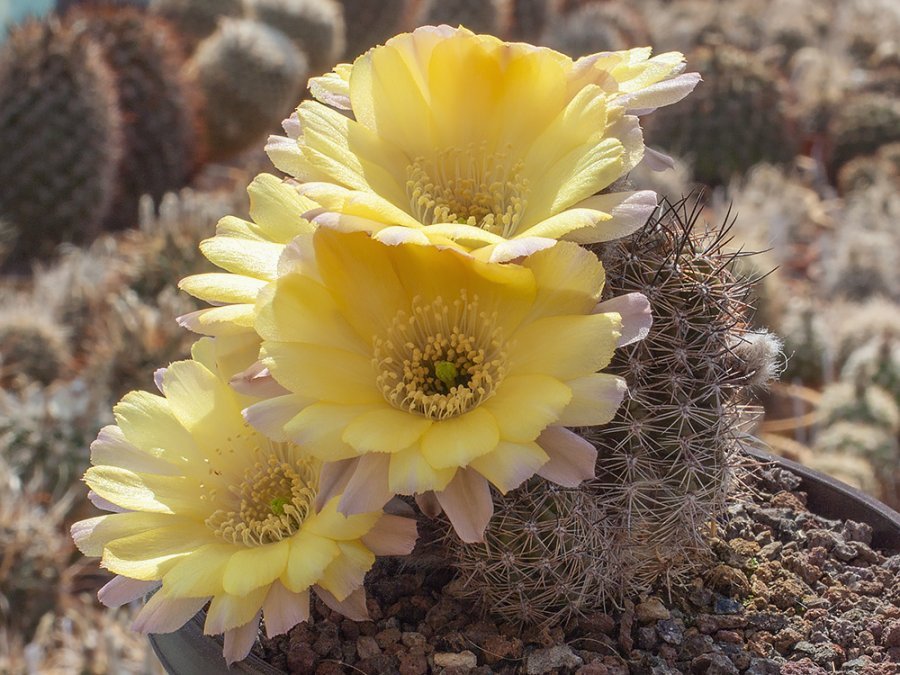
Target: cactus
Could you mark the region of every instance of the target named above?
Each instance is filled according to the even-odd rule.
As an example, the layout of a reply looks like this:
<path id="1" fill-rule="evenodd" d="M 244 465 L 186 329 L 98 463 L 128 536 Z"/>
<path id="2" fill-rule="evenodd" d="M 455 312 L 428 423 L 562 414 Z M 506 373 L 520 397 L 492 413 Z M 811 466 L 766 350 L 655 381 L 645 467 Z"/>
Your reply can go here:
<path id="1" fill-rule="evenodd" d="M 58 323 L 47 307 L 19 298 L 0 307 L 0 388 L 19 388 L 30 382 L 48 384 L 60 377 L 69 364 L 70 357 L 67 330 Z"/>
<path id="2" fill-rule="evenodd" d="M 696 180 L 711 185 L 726 183 L 736 174 L 741 173 L 760 162 L 783 163 L 794 157 L 791 124 L 784 107 L 783 83 L 778 73 L 754 54 L 723 45 L 699 48 L 687 56 L 687 62 L 702 75 L 704 81 L 688 99 L 655 114 L 647 124 L 646 135 L 649 144 L 657 145 L 692 160 Z"/>
<path id="3" fill-rule="evenodd" d="M 629 30 L 634 10 L 622 5 L 588 4 L 566 14 L 559 14 L 551 21 L 541 37 L 542 44 L 575 58 L 603 51 L 616 51 L 631 48 L 648 41 L 644 36 L 647 32 Z"/>
<path id="4" fill-rule="evenodd" d="M 838 108 L 829 126 L 829 132 L 832 142 L 831 163 L 832 169 L 836 171 L 854 157 L 875 153 L 881 146 L 900 141 L 900 100 L 895 96 L 873 93 L 863 93 L 846 99 L 845 103 Z"/>
<path id="5" fill-rule="evenodd" d="M 828 324 L 834 327 L 835 362 L 841 367 L 845 364 L 849 356 L 861 346 L 880 336 L 900 336 L 900 305 L 884 298 L 872 298 L 862 304 L 850 303 L 838 303 L 831 308 L 828 318 Z"/>
<path id="6" fill-rule="evenodd" d="M 617 601 L 622 594 L 624 578 L 635 562 L 626 557 L 628 551 L 615 544 L 626 534 L 612 528 L 600 501 L 590 492 L 579 489 L 563 489 L 540 480 L 531 480 L 516 490 L 494 499 L 495 514 L 487 528 L 484 544 L 463 544 L 450 532 L 443 542 L 461 582 L 458 591 L 461 596 L 481 605 L 496 616 L 512 623 L 532 625 L 550 625 Z"/>
<path id="7" fill-rule="evenodd" d="M 397 33 L 413 6 L 412 0 L 381 0 L 376 3 L 369 0 L 338 0 L 342 6 L 346 33 L 346 45 L 345 58 L 351 62 L 370 48 L 385 41 Z"/>
<path id="8" fill-rule="evenodd" d="M 259 141 L 279 124 L 297 103 L 308 76 L 308 60 L 283 33 L 255 21 L 229 19 L 222 22 L 219 29 L 199 45 L 189 65 L 189 70 L 199 83 L 206 100 L 207 147 L 211 158 L 220 159 L 246 149 Z"/>
<path id="9" fill-rule="evenodd" d="M 243 11 L 242 0 L 151 0 L 150 5 L 151 10 L 173 23 L 178 29 L 188 46 L 192 47 L 215 31 L 221 17 L 240 17 Z"/>
<path id="10" fill-rule="evenodd" d="M 500 35 L 505 33 L 509 24 L 509 0 L 423 0 L 416 21 L 417 25 L 436 25 L 447 24 L 453 26 L 462 25 L 477 33 L 488 33 L 494 35 Z"/>
<path id="11" fill-rule="evenodd" d="M 621 543 L 634 559 L 627 588 L 633 592 L 647 587 L 661 577 L 681 578 L 701 563 L 706 552 L 709 523 L 722 513 L 733 483 L 737 454 L 745 440 L 740 421 L 752 387 L 758 387 L 768 374 L 777 372 L 777 363 L 762 364 L 777 356 L 769 344 L 760 352 L 757 338 L 749 333 L 749 282 L 735 278 L 728 269 L 737 254 L 724 252 L 728 231 L 727 224 L 706 234 L 693 228 L 699 214 L 684 203 L 666 207 L 661 215 L 630 238 L 605 245 L 601 256 L 607 271 L 607 289 L 612 294 L 640 291 L 646 294 L 654 311 L 654 324 L 647 339 L 617 352 L 609 369 L 627 378 L 629 394 L 612 423 L 587 431 L 599 451 L 597 478 L 587 486 L 606 507 L 617 525 L 630 534 Z M 735 346 L 747 340 L 749 344 L 740 349 Z"/>
<path id="12" fill-rule="evenodd" d="M 60 580 L 68 564 L 73 548 L 62 523 L 73 499 L 65 499 L 49 507 L 41 504 L 40 495 L 21 485 L 3 459 L 0 459 L 0 548 L 3 552 L 3 564 L 0 568 L 0 614 L 3 618 L 0 628 L 12 629 L 13 634 L 22 633 L 30 639 L 41 617 L 56 607 Z"/>
<path id="13" fill-rule="evenodd" d="M 558 5 L 560 4 L 558 0 L 512 0 L 511 34 L 514 39 L 530 42 L 536 42 L 544 31 L 548 23 L 556 14 L 559 10 Z"/>
<path id="14" fill-rule="evenodd" d="M 17 242 L 8 256 L 8 263 L 21 263 L 33 256 L 49 255 L 59 242 L 87 240 L 96 233 L 111 204 L 115 190 L 115 175 L 122 152 L 122 123 L 112 71 L 103 58 L 100 47 L 81 34 L 53 19 L 43 23 L 28 23 L 13 32 L 0 54 L 0 177 L 0 216 L 18 230 Z"/>
<path id="15" fill-rule="evenodd" d="M 823 426 L 827 427 L 840 422 L 853 422 L 867 424 L 878 427 L 895 436 L 900 430 L 900 410 L 891 395 L 882 388 L 867 382 L 865 377 L 859 377 L 854 381 L 840 382 L 829 385 L 824 389 L 818 408 L 819 418 Z"/>
<path id="16" fill-rule="evenodd" d="M 846 162 L 838 171 L 836 181 L 839 193 L 846 196 L 852 193 L 861 191 L 873 186 L 884 176 L 897 176 L 897 172 L 890 162 L 877 155 L 858 156 Z"/>
<path id="17" fill-rule="evenodd" d="M 845 229 L 839 233 L 831 248 L 831 254 L 826 258 L 824 267 L 823 290 L 832 297 L 856 301 L 861 301 L 876 295 L 883 295 L 900 300 L 900 263 L 897 252 L 897 234 L 887 231 L 871 231 L 860 229 Z M 845 216 L 845 223 L 850 222 Z M 863 227 L 871 225 L 866 222 Z"/>
<path id="18" fill-rule="evenodd" d="M 900 408 L 900 343 L 899 336 L 886 333 L 875 337 L 866 344 L 853 351 L 848 358 L 841 372 L 841 379 L 855 381 L 860 378 L 869 383 L 876 385 L 892 395 L 896 403 Z"/>
<path id="19" fill-rule="evenodd" d="M 813 449 L 816 453 L 824 453 L 848 455 L 867 460 L 879 473 L 886 470 L 894 471 L 900 460 L 900 447 L 896 437 L 881 427 L 864 423 L 843 421 L 837 422 L 821 431 L 816 437 Z"/>
<path id="20" fill-rule="evenodd" d="M 331 69 L 344 53 L 346 47 L 344 21 L 341 6 L 334 0 L 248 0 L 248 13 L 249 17 L 266 24 L 288 36 L 309 59 L 310 70 L 317 74 Z"/>
<path id="21" fill-rule="evenodd" d="M 125 147 L 119 171 L 119 181 L 116 201 L 106 222 L 108 228 L 134 227 L 137 223 L 138 203 L 144 193 L 158 201 L 166 192 L 183 186 L 198 165 L 200 152 L 200 104 L 193 84 L 182 72 L 184 57 L 179 40 L 167 23 L 133 7 L 89 6 L 71 11 L 65 18 L 74 29 L 84 31 L 102 45 L 107 62 L 111 64 L 116 75 L 120 106 L 125 119 Z"/>
<path id="22" fill-rule="evenodd" d="M 647 339 L 618 351 L 608 370 L 626 377 L 630 392 L 611 424 L 582 431 L 598 447 L 597 478 L 574 490 L 559 490 L 537 481 L 495 499 L 495 512 L 483 544 L 462 544 L 448 537 L 449 558 L 462 575 L 464 595 L 485 600 L 485 608 L 505 619 L 531 623 L 551 623 L 616 602 L 644 589 L 662 576 L 682 577 L 704 559 L 709 522 L 723 513 L 742 436 L 738 422 L 746 392 L 775 372 L 775 343 L 747 333 L 747 285 L 734 279 L 726 269 L 734 256 L 722 252 L 723 231 L 707 237 L 692 229 L 697 216 L 680 205 L 669 207 L 629 239 L 605 245 L 600 252 L 607 271 L 607 294 L 644 291 L 654 309 L 654 325 Z"/>
<path id="23" fill-rule="evenodd" d="M 797 297 L 789 301 L 778 331 L 784 342 L 784 351 L 786 359 L 784 377 L 786 381 L 800 381 L 809 386 L 819 386 L 829 379 L 833 370 L 834 356 L 828 337 L 828 326 L 820 311 L 818 304 L 807 298 Z"/>

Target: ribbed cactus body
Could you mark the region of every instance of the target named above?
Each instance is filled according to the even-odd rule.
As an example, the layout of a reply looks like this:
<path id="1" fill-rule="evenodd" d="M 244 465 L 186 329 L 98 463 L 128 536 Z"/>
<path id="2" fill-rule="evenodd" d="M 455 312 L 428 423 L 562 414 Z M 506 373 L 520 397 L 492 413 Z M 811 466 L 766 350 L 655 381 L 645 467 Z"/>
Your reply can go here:
<path id="1" fill-rule="evenodd" d="M 266 24 L 288 36 L 308 58 L 311 72 L 316 75 L 330 70 L 338 61 L 343 54 L 346 46 L 343 14 L 340 4 L 333 0 L 247 0 L 249 17 Z"/>
<path id="2" fill-rule="evenodd" d="M 138 203 L 144 193 L 159 201 L 166 192 L 183 187 L 199 163 L 202 141 L 199 120 L 200 102 L 193 82 L 183 73 L 184 55 L 178 37 L 167 23 L 136 8 L 95 6 L 71 11 L 65 18 L 74 29 L 85 32 L 103 47 L 105 57 L 115 72 L 120 107 L 125 120 L 124 133 L 125 147 L 119 170 L 116 200 L 105 224 L 113 229 L 137 226 Z"/>
<path id="3" fill-rule="evenodd" d="M 103 58 L 101 48 L 85 36 L 52 20 L 44 24 L 28 23 L 12 33 L 0 57 L 0 216 L 18 230 L 17 242 L 7 260 L 16 263 L 33 256 L 49 254 L 60 241 L 83 241 L 97 232 L 114 198 L 116 173 L 122 153 L 122 121 L 117 102 L 114 74 Z"/>
<path id="4" fill-rule="evenodd" d="M 255 20 L 224 20 L 218 30 L 199 45 L 189 65 L 189 71 L 198 82 L 206 101 L 207 148 L 211 159 L 223 158 L 250 147 L 276 128 L 297 104 L 308 75 L 307 59 L 285 35 Z"/>
<path id="5" fill-rule="evenodd" d="M 382 44 L 399 31 L 412 7 L 412 0 L 381 0 L 377 3 L 370 0 L 338 0 L 342 6 L 346 32 L 346 41 L 345 60 L 350 62 L 370 48 L 378 44 Z"/>
<path id="6" fill-rule="evenodd" d="M 877 151 L 880 147 L 900 140 L 900 100 L 895 96 L 874 93 L 852 96 L 836 110 L 829 127 L 829 132 L 832 142 L 832 152 L 831 161 L 832 167 L 836 170 L 855 157 L 872 154 Z"/>
<path id="7" fill-rule="evenodd" d="M 619 544 L 634 558 L 626 585 L 633 593 L 662 577 L 670 579 L 684 575 L 702 562 L 711 521 L 723 512 L 732 484 L 736 459 L 744 439 L 741 421 L 751 385 L 759 385 L 761 366 L 756 357 L 745 360 L 735 346 L 747 340 L 749 326 L 748 281 L 736 279 L 729 270 L 734 257 L 722 249 L 727 227 L 707 235 L 693 229 L 697 214 L 675 206 L 628 239 L 606 245 L 601 257 L 607 270 L 607 290 L 611 293 L 643 292 L 650 301 L 655 321 L 647 339 L 617 351 L 609 370 L 627 379 L 629 390 L 616 418 L 608 425 L 589 430 L 588 436 L 598 448 L 597 479 L 586 486 L 606 507 L 610 517 L 628 536 Z"/>
<path id="8" fill-rule="evenodd" d="M 152 10 L 175 24 L 187 43 L 192 46 L 215 31 L 222 17 L 239 17 L 242 13 L 242 0 L 151 0 L 150 5 Z"/>
<path id="9" fill-rule="evenodd" d="M 648 122 L 645 135 L 649 144 L 658 146 L 692 160 L 696 180 L 712 185 L 726 183 L 734 176 L 761 162 L 782 163 L 794 157 L 794 148 L 790 121 L 785 112 L 785 99 L 782 80 L 776 72 L 753 54 L 723 45 L 699 48 L 687 56 L 687 62 L 702 75 L 703 81 L 686 100 L 654 114 Z"/>
<path id="10" fill-rule="evenodd" d="M 528 623 L 554 622 L 619 601 L 664 577 L 677 577 L 695 568 L 706 553 L 710 522 L 724 511 L 742 438 L 740 419 L 747 390 L 776 369 L 770 361 L 778 343 L 759 335 L 747 337 L 747 283 L 735 280 L 728 270 L 732 256 L 721 251 L 723 233 L 707 237 L 691 229 L 696 216 L 672 208 L 627 240 L 605 245 L 600 253 L 607 272 L 607 296 L 643 291 L 653 306 L 654 326 L 645 340 L 619 350 L 607 370 L 625 377 L 630 391 L 611 424 L 581 431 L 598 447 L 597 478 L 573 490 L 562 490 L 537 480 L 495 499 L 495 511 L 483 544 L 463 544 L 448 536 L 449 560 L 460 572 L 464 594 L 482 601 L 486 610 L 503 618 Z M 748 356 L 745 361 L 736 345 L 746 342 Z"/>
<path id="11" fill-rule="evenodd" d="M 507 28 L 509 20 L 509 0 L 423 0 L 417 20 L 418 25 L 438 25 L 445 24 L 453 26 L 462 25 L 477 33 L 487 33 L 495 35 L 503 34 Z"/>
<path id="12" fill-rule="evenodd" d="M 69 350 L 66 331 L 55 319 L 46 308 L 27 302 L 14 302 L 0 308 L 0 388 L 19 388 L 32 381 L 46 385 L 58 378 L 68 366 Z"/>

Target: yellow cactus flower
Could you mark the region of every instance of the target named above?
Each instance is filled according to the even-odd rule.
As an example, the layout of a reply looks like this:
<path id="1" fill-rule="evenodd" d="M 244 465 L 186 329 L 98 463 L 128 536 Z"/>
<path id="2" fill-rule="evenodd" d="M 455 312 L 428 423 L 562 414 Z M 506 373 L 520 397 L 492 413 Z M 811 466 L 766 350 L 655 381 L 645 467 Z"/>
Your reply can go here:
<path id="1" fill-rule="evenodd" d="M 394 494 L 421 495 L 432 492 L 464 541 L 479 541 L 492 512 L 489 482 L 504 493 L 535 474 L 570 487 L 594 475 L 595 448 L 564 427 L 598 425 L 610 421 L 625 392 L 623 379 L 598 372 L 608 364 L 616 346 L 643 337 L 649 329 L 649 304 L 638 293 L 597 305 L 604 279 L 603 267 L 591 252 L 566 241 L 531 255 L 521 264 L 484 262 L 452 249 L 409 243 L 387 245 L 364 232 L 345 233 L 321 226 L 312 235 L 301 235 L 285 250 L 278 279 L 260 294 L 256 328 L 263 340 L 261 361 L 277 382 L 292 393 L 257 403 L 244 412 L 249 422 L 275 440 L 296 442 L 325 463 L 322 483 L 330 486 L 329 493 L 344 492 L 338 509 L 349 514 L 379 510 Z"/>
<path id="2" fill-rule="evenodd" d="M 179 323 L 195 332 L 210 336 L 233 335 L 253 332 L 254 307 L 259 290 L 276 277 L 279 258 L 286 245 L 298 234 L 311 232 L 315 226 L 302 216 L 319 206 L 297 192 L 296 188 L 269 174 L 260 174 L 248 186 L 251 222 L 230 215 L 222 218 L 217 225 L 215 236 L 202 242 L 199 247 L 206 258 L 226 272 L 192 275 L 180 281 L 179 287 L 194 296 L 217 306 L 179 317 Z"/>
<path id="3" fill-rule="evenodd" d="M 242 659 L 251 651 L 262 615 L 268 635 L 281 634 L 308 617 L 311 590 L 330 607 L 357 621 L 367 618 L 363 578 L 377 556 L 410 553 L 416 538 L 415 520 L 377 511 L 348 517 L 337 512 L 338 497 L 324 498 L 320 486 L 320 462 L 303 453 L 296 444 L 272 442 L 244 423 L 240 408 L 249 403 L 213 373 L 217 365 L 194 360 L 175 363 L 157 375 L 163 397 L 145 392 L 130 392 L 114 409 L 117 425 L 104 427 L 91 447 L 93 466 L 84 474 L 94 504 L 112 513 L 81 521 L 72 526 L 72 536 L 84 555 L 101 557 L 101 565 L 118 575 L 99 592 L 101 602 L 117 607 L 157 589 L 136 617 L 134 628 L 147 633 L 174 632 L 209 602 L 204 632 L 224 635 L 224 654 L 229 663 Z M 195 358 L 206 359 L 215 352 L 207 338 L 194 351 Z"/>
<path id="4" fill-rule="evenodd" d="M 682 99 L 699 81 L 698 74 L 683 74 L 683 55 L 674 52 L 651 57 L 649 48 L 593 55 L 576 61 L 552 50 L 475 34 L 464 28 L 424 27 L 396 37 L 328 75 L 311 80 L 310 88 L 317 101 L 304 101 L 286 124 L 287 137 L 272 136 L 267 149 L 274 165 L 301 181 L 301 191 L 324 207 L 315 220 L 345 229 L 377 232 L 375 237 L 394 242 L 425 236 L 441 244 L 451 240 L 485 261 L 504 262 L 549 246 L 562 237 L 585 244 L 624 236 L 643 224 L 657 204 L 653 191 L 600 193 L 640 162 L 645 151 L 638 115 Z"/>

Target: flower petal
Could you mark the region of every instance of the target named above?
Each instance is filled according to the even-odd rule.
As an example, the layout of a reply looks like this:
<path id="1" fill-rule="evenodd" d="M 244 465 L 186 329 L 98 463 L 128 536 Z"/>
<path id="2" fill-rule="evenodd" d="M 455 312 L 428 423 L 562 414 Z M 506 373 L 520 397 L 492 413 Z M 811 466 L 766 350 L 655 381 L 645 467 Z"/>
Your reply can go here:
<path id="1" fill-rule="evenodd" d="M 389 514 L 382 515 L 372 529 L 361 538 L 362 543 L 377 556 L 389 556 L 408 555 L 414 549 L 418 534 L 416 521 L 412 518 L 398 516 Z"/>
<path id="2" fill-rule="evenodd" d="M 258 630 L 260 618 L 260 614 L 258 614 L 250 621 L 242 626 L 224 631 L 224 638 L 223 655 L 228 666 L 247 657 L 256 641 L 258 634 Z"/>
<path id="3" fill-rule="evenodd" d="M 355 472 L 348 483 L 338 506 L 338 510 L 345 515 L 364 514 L 383 510 L 384 505 L 395 495 L 389 488 L 388 478 L 391 455 L 379 453 L 365 454 L 358 461 Z"/>
<path id="4" fill-rule="evenodd" d="M 356 621 L 365 621 L 369 620 L 368 610 L 366 604 L 366 596 L 364 587 L 359 588 L 351 593 L 343 601 L 338 601 L 333 595 L 323 588 L 316 585 L 313 589 L 325 605 L 349 619 Z"/>
<path id="5" fill-rule="evenodd" d="M 421 440 L 421 452 L 430 465 L 437 469 L 465 466 L 475 458 L 486 454 L 496 447 L 500 439 L 500 432 L 494 416 L 481 406 L 462 415 L 438 421 L 427 430 Z"/>
<path id="6" fill-rule="evenodd" d="M 630 293 L 614 297 L 597 305 L 593 310 L 593 314 L 610 313 L 618 314 L 621 318 L 621 333 L 616 346 L 620 347 L 628 345 L 646 338 L 652 327 L 652 315 L 650 303 L 642 293 Z"/>
<path id="7" fill-rule="evenodd" d="M 393 453 L 415 444 L 432 425 L 432 420 L 385 405 L 376 409 L 364 413 L 352 421 L 343 432 L 342 440 L 350 445 L 360 454 L 372 452 L 381 453 Z"/>
<path id="8" fill-rule="evenodd" d="M 436 469 L 424 457 L 419 446 L 415 445 L 405 449 L 390 456 L 389 480 L 389 491 L 395 494 L 410 495 L 431 490 L 443 490 L 452 479 L 456 471 L 455 467 Z"/>
<path id="9" fill-rule="evenodd" d="M 533 374 L 535 375 L 511 375 L 506 377 L 494 395 L 482 405 L 494 416 L 502 440 L 518 443 L 533 442 L 544 428 L 557 421 L 561 413 L 572 398 L 572 393 L 568 386 L 552 376 Z"/>
<path id="10" fill-rule="evenodd" d="M 223 587 L 226 593 L 231 595 L 242 596 L 262 586 L 267 586 L 282 575 L 288 561 L 290 549 L 289 540 L 285 539 L 278 542 L 255 547 L 237 550 L 231 557 L 225 569 L 223 580 Z"/>
<path id="11" fill-rule="evenodd" d="M 310 601 L 309 592 L 294 593 L 285 588 L 280 582 L 276 581 L 271 585 L 263 606 L 263 614 L 267 637 L 271 638 L 285 633 L 296 625 L 308 620 L 310 613 Z"/>
<path id="12" fill-rule="evenodd" d="M 488 482 L 475 469 L 461 469 L 445 490 L 434 494 L 461 540 L 467 543 L 483 542 L 484 531 L 493 513 L 493 503 Z"/>
<path id="13" fill-rule="evenodd" d="M 602 425 L 612 420 L 627 391 L 627 385 L 623 378 L 605 373 L 596 373 L 566 382 L 572 390 L 572 399 L 561 415 L 558 421 L 558 425 L 573 427 Z"/>
<path id="14" fill-rule="evenodd" d="M 594 477 L 597 451 L 591 443 L 565 428 L 554 426 L 545 430 L 538 439 L 538 443 L 551 458 L 537 473 L 548 480 L 563 486 L 572 488 L 576 487 L 583 481 Z"/>
<path id="15" fill-rule="evenodd" d="M 281 577 L 282 584 L 289 590 L 296 593 L 301 593 L 307 590 L 320 579 L 325 570 L 340 553 L 340 549 L 333 540 L 306 532 L 302 530 L 290 540 L 291 549 L 287 567 Z"/>
<path id="16" fill-rule="evenodd" d="M 176 631 L 197 614 L 206 603 L 209 598 L 186 598 L 168 597 L 163 589 L 159 589 L 146 603 L 136 616 L 131 628 L 135 631 L 146 634 L 162 634 Z"/>
<path id="17" fill-rule="evenodd" d="M 98 591 L 98 599 L 105 607 L 116 608 L 129 603 L 144 596 L 160 585 L 158 581 L 141 581 L 117 575 Z"/>
<path id="18" fill-rule="evenodd" d="M 501 442 L 494 451 L 482 457 L 477 458 L 470 464 L 469 468 L 478 472 L 504 494 L 517 487 L 537 473 L 540 468 L 550 459 L 547 453 L 536 443 L 519 443 Z"/>

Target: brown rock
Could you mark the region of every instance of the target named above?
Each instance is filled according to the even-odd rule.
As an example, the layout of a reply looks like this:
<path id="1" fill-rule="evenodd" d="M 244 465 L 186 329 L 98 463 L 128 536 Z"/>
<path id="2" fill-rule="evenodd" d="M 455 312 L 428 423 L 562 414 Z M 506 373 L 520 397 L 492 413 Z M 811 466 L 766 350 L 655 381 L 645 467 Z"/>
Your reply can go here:
<path id="1" fill-rule="evenodd" d="M 483 647 L 485 661 L 490 665 L 494 665 L 504 660 L 511 659 L 520 659 L 523 653 L 523 644 L 522 639 L 496 634 L 488 636 L 484 642 Z"/>
<path id="2" fill-rule="evenodd" d="M 465 668 L 474 669 L 477 665 L 477 658 L 475 654 L 468 650 L 459 653 L 443 652 L 435 653 L 433 657 L 435 666 L 441 668 Z"/>
<path id="3" fill-rule="evenodd" d="M 428 671 L 428 664 L 426 656 L 422 653 L 401 653 L 398 655 L 399 663 L 399 669 L 400 675 L 425 675 Z"/>
<path id="4" fill-rule="evenodd" d="M 382 652 L 380 647 L 375 638 L 368 636 L 362 636 L 357 639 L 356 650 L 360 659 L 368 659 L 380 655 Z"/>
<path id="5" fill-rule="evenodd" d="M 885 647 L 890 648 L 896 648 L 900 647 L 900 621 L 893 621 L 882 631 L 882 642 Z"/>
<path id="6" fill-rule="evenodd" d="M 640 623 L 649 623 L 670 618 L 671 614 L 659 598 L 652 597 L 638 604 L 635 609 L 635 616 Z"/>
<path id="7" fill-rule="evenodd" d="M 720 564 L 713 568 L 709 573 L 707 578 L 710 585 L 717 591 L 725 595 L 741 597 L 745 597 L 749 594 L 751 589 L 750 584 L 745 574 L 740 570 L 724 564 Z"/>

